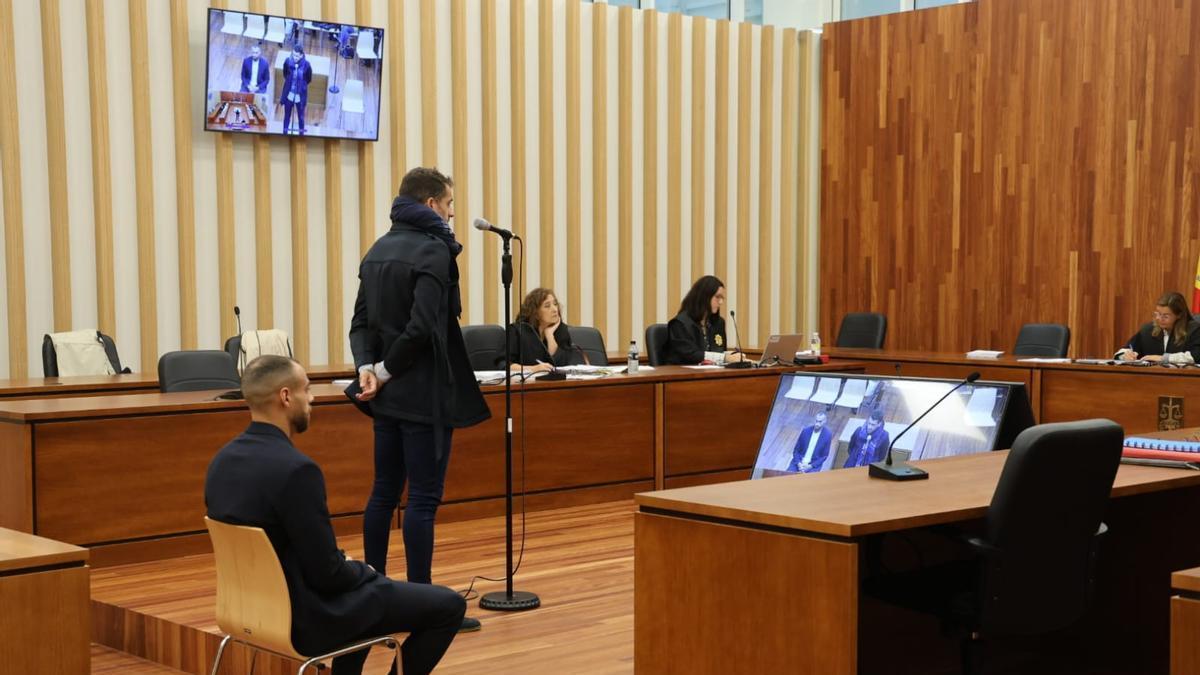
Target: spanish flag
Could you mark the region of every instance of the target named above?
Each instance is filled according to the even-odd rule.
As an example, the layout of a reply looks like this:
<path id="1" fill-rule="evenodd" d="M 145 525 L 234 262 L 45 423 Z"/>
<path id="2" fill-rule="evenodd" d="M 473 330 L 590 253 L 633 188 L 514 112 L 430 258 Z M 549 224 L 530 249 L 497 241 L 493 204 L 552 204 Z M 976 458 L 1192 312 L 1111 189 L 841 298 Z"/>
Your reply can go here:
<path id="1" fill-rule="evenodd" d="M 1196 274 L 1194 280 L 1194 285 L 1191 306 L 1191 310 L 1193 314 L 1200 314 L 1200 257 L 1198 257 Z"/>

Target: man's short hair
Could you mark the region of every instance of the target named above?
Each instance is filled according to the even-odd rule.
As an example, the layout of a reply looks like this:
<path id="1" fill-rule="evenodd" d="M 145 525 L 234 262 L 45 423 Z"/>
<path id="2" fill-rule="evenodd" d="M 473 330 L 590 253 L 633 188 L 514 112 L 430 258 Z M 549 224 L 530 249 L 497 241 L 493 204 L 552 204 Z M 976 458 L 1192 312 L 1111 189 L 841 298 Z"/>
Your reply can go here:
<path id="1" fill-rule="evenodd" d="M 872 409 L 869 415 L 869 419 L 878 422 L 883 422 L 884 418 L 884 414 L 882 410 L 878 408 Z"/>
<path id="2" fill-rule="evenodd" d="M 252 408 L 262 405 L 269 400 L 282 388 L 297 385 L 299 380 L 298 371 L 299 363 L 288 357 L 277 355 L 262 355 L 250 361 L 243 370 L 241 384 L 241 388 L 245 399 Z"/>
<path id="3" fill-rule="evenodd" d="M 442 198 L 448 189 L 453 187 L 453 180 L 435 168 L 419 167 L 409 171 L 402 180 L 399 190 L 399 196 L 406 197 L 422 204 L 431 198 L 436 200 Z"/>

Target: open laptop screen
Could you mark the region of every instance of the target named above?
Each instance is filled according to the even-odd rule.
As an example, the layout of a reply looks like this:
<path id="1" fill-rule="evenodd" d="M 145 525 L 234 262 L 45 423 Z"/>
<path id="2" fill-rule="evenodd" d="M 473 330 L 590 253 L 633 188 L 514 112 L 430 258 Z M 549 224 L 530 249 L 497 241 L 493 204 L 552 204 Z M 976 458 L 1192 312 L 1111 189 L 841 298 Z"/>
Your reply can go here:
<path id="1" fill-rule="evenodd" d="M 883 459 L 890 441 L 960 381 L 836 374 L 806 374 L 802 372 L 782 374 L 751 478 L 861 466 Z M 892 456 L 898 460 L 918 460 L 988 451 L 996 448 L 998 439 L 1011 440 L 1013 429 L 1001 430 L 1010 398 L 1019 398 L 1017 405 L 1029 408 L 1021 383 L 976 382 L 961 387 L 897 440 Z M 1013 397 L 1013 387 L 1020 389 L 1020 396 Z"/>

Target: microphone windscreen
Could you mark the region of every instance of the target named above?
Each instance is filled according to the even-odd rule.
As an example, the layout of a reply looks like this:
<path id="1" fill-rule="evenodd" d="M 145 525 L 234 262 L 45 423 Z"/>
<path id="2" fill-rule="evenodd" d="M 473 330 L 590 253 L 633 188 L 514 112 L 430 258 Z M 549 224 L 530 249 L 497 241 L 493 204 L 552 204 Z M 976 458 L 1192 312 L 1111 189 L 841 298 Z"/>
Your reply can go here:
<path id="1" fill-rule="evenodd" d="M 235 305 L 233 309 L 235 315 L 240 316 L 240 307 L 236 305 Z"/>
<path id="2" fill-rule="evenodd" d="M 978 380 L 981 376 L 979 372 L 975 371 L 970 374 L 966 377 L 967 382 L 972 383 Z"/>
<path id="3" fill-rule="evenodd" d="M 491 224 L 483 218 L 476 218 L 473 224 L 476 229 L 483 231 L 487 231 L 491 228 Z"/>

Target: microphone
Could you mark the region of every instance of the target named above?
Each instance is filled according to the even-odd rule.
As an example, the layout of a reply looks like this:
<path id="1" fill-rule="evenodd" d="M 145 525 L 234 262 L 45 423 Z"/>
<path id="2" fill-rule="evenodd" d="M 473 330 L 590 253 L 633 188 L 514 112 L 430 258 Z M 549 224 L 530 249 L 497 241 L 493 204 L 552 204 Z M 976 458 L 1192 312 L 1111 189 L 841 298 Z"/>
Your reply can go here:
<path id="1" fill-rule="evenodd" d="M 730 369 L 743 369 L 753 367 L 749 361 L 746 361 L 741 349 L 740 336 L 738 329 L 735 312 L 731 309 L 730 314 L 734 329 L 736 342 L 737 343 L 735 351 L 742 356 L 742 360 L 737 362 L 726 363 L 724 367 Z"/>
<path id="2" fill-rule="evenodd" d="M 241 339 L 244 332 L 242 327 L 240 307 L 236 305 L 233 308 L 236 320 L 239 340 L 239 349 L 238 362 L 241 370 L 245 370 L 245 350 L 241 344 Z"/>
<path id="3" fill-rule="evenodd" d="M 976 371 L 969 374 L 965 379 L 954 386 L 896 436 L 889 445 L 885 461 L 871 463 L 868 468 L 868 477 L 899 481 L 928 479 L 929 473 L 906 462 L 899 462 L 893 463 L 892 452 L 896 442 L 930 412 L 953 393 L 966 384 L 976 382 L 980 377 L 980 373 Z"/>
<path id="4" fill-rule="evenodd" d="M 509 230 L 497 227 L 486 220 L 482 218 L 476 218 L 473 224 L 475 228 L 481 231 L 486 231 L 496 233 L 504 239 L 509 240 L 514 238 L 521 239 Z"/>

